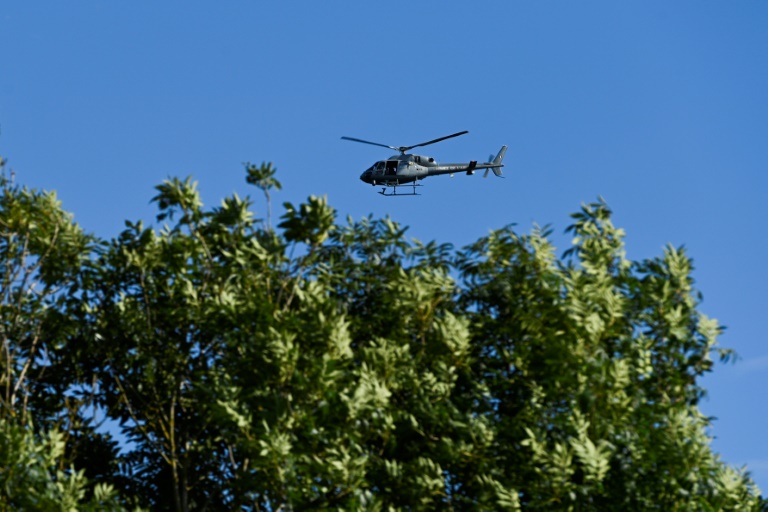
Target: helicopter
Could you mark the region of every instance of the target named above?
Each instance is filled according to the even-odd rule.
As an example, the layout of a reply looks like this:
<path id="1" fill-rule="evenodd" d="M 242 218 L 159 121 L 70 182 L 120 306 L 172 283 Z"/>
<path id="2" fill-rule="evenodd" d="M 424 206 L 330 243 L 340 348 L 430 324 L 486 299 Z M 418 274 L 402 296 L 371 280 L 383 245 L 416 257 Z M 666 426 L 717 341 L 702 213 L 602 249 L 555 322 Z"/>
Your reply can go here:
<path id="1" fill-rule="evenodd" d="M 502 160 L 507 150 L 507 145 L 502 146 L 495 158 L 491 155 L 488 163 L 479 163 L 474 160 L 467 163 L 461 163 L 439 164 L 434 158 L 405 153 L 413 148 L 425 146 L 468 133 L 468 131 L 462 131 L 426 142 L 410 146 L 392 146 L 344 136 L 340 139 L 389 148 L 400 152 L 400 155 L 394 155 L 385 160 L 377 162 L 361 174 L 360 179 L 364 182 L 375 186 L 379 185 L 383 186 L 379 194 L 386 196 L 413 195 L 421 195 L 416 193 L 417 181 L 432 176 L 448 174 L 452 177 L 454 173 L 464 172 L 468 175 L 473 175 L 477 169 L 485 169 L 484 178 L 492 170 L 496 176 L 502 177 Z M 414 191 L 406 193 L 397 193 L 397 187 L 403 185 L 412 187 Z M 387 194 L 387 187 L 392 187 L 392 191 Z"/>

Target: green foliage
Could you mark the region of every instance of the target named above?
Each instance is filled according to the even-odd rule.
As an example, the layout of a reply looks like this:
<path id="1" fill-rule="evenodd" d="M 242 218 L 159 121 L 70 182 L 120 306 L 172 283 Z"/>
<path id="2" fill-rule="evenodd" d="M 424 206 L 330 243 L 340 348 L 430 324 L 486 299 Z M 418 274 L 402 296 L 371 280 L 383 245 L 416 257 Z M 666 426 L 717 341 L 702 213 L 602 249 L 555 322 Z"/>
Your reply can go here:
<path id="1" fill-rule="evenodd" d="M 288 202 L 284 204 L 286 212 L 282 218 L 286 219 L 278 226 L 284 230 L 284 237 L 289 242 L 303 242 L 315 248 L 324 242 L 330 231 L 334 228 L 335 212 L 327 204 L 326 198 L 318 198 L 311 195 L 306 203 L 300 205 L 298 209 Z"/>
<path id="2" fill-rule="evenodd" d="M 661 258 L 640 262 L 626 261 L 622 244 L 623 232 L 612 226 L 608 207 L 601 202 L 583 207 L 570 230 L 575 234 L 574 245 L 562 262 L 555 259 L 544 231 L 521 237 L 507 229 L 493 233 L 461 254 L 460 265 L 465 277 L 465 308 L 474 310 L 478 371 L 489 391 L 489 400 L 477 412 L 495 416 L 501 436 L 496 455 L 516 470 L 506 473 L 507 484 L 521 491 L 521 503 L 529 509 L 597 510 L 612 508 L 683 510 L 741 510 L 756 506 L 755 491 L 747 477 L 725 466 L 711 451 L 705 431 L 709 424 L 695 406 L 703 392 L 696 379 L 710 369 L 719 326 L 696 311 L 697 302 L 692 286 L 690 261 L 681 250 L 668 248 Z"/>
<path id="3" fill-rule="evenodd" d="M 0 417 L 20 415 L 24 418 L 29 407 L 44 400 L 50 390 L 37 386 L 40 377 L 48 368 L 61 340 L 62 331 L 67 330 L 66 319 L 60 314 L 68 301 L 67 293 L 77 286 L 78 277 L 83 261 L 87 258 L 91 241 L 61 208 L 55 194 L 22 188 L 7 180 L 3 174 L 0 178 L 0 313 L 0 369 Z"/>
<path id="4" fill-rule="evenodd" d="M 65 438 L 60 432 L 53 430 L 42 436 L 36 436 L 31 426 L 21 426 L 5 419 L 0 419 L 0 493 L 0 511 L 20 510 L 27 511 L 51 512 L 55 511 L 68 512 L 125 511 L 113 487 L 108 484 L 98 484 L 90 490 L 84 470 L 76 470 L 72 468 L 61 468 L 65 450 Z"/>
<path id="5" fill-rule="evenodd" d="M 78 388 L 79 371 L 73 364 L 67 339 L 83 325 L 66 312 L 79 308 L 84 297 L 81 289 L 94 239 L 83 232 L 62 209 L 54 194 L 32 190 L 14 184 L 5 174 L 4 161 L 0 159 L 0 317 L 0 476 L 0 510 L 124 510 L 104 473 L 117 453 L 107 436 L 95 433 L 93 423 L 84 413 L 95 404 L 93 396 L 83 395 Z M 86 469 L 73 469 L 85 461 L 93 463 Z M 39 430 L 32 429 L 33 420 Z M 90 477 L 96 475 L 96 484 Z"/>
<path id="6" fill-rule="evenodd" d="M 271 230 L 271 201 L 270 192 L 272 189 L 281 190 L 283 185 L 275 178 L 276 168 L 270 163 L 263 163 L 259 166 L 249 163 L 245 163 L 246 175 L 246 182 L 257 187 L 264 193 L 267 203 L 267 210 L 268 214 L 267 221 L 267 227 Z"/>
<path id="7" fill-rule="evenodd" d="M 81 397 L 64 405 L 49 399 L 39 417 L 80 419 L 66 423 L 72 440 L 61 453 L 73 479 L 83 469 L 95 477 L 103 497 L 108 484 L 153 510 L 607 510 L 759 510 L 763 503 L 747 474 L 728 467 L 710 450 L 709 423 L 696 406 L 704 391 L 698 379 L 713 368 L 712 355 L 729 356 L 715 344 L 720 326 L 700 313 L 686 251 L 668 246 L 660 257 L 638 262 L 626 260 L 622 231 L 612 226 L 610 209 L 600 200 L 574 215 L 572 248 L 558 259 L 545 227 L 524 236 L 505 226 L 458 252 L 449 245 L 408 240 L 405 228 L 388 218 L 340 222 L 325 198 L 311 197 L 297 207 L 286 202 L 278 232 L 253 217 L 250 200 L 233 196 L 206 210 L 192 180 L 171 179 L 157 187 L 158 220 L 172 222 L 158 230 L 134 222 L 110 242 L 84 241 L 50 278 L 63 291 L 18 315 L 31 325 L 41 325 L 41 311 L 53 311 L 70 320 L 51 323 L 44 340 L 55 340 L 56 389 L 64 396 Z M 120 426 L 129 440 L 120 456 L 85 418 L 84 411 L 95 405 Z M 272 164 L 246 165 L 247 180 L 266 193 L 279 187 Z M 42 438 L 24 438 L 29 446 L 48 446 Z M 96 452 L 110 463 L 95 467 Z M 10 197 L 24 197 L 24 190 L 12 189 Z M 3 260 L 18 264 L 9 249 Z M 31 390 L 41 379 L 27 377 Z"/>

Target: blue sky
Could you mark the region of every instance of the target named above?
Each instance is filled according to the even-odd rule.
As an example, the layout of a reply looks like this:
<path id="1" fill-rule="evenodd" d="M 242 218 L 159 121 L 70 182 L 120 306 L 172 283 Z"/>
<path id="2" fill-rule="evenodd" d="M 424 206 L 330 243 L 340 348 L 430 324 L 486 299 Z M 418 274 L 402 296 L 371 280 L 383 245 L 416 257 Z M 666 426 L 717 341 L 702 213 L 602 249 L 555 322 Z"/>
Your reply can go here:
<path id="1" fill-rule="evenodd" d="M 710 392 L 702 411 L 717 418 L 712 429 L 715 449 L 732 465 L 747 465 L 763 491 L 768 491 L 768 409 L 764 406 L 768 360 L 765 330 L 768 247 L 763 228 L 768 216 L 768 2 L 677 1 L 425 2 L 111 2 L 3 2 L 0 11 L 0 151 L 23 184 L 54 190 L 84 228 L 106 238 L 118 234 L 126 219 L 154 220 L 153 187 L 169 176 L 195 176 L 209 206 L 234 193 L 256 195 L 244 182 L 243 162 L 273 161 L 284 187 L 274 201 L 299 203 L 309 195 L 327 195 L 340 218 L 389 215 L 409 228 L 412 237 L 464 245 L 509 222 L 528 232 L 533 224 L 552 224 L 559 251 L 567 248 L 568 238 L 561 234 L 580 205 L 603 195 L 615 212 L 614 223 L 626 229 L 628 256 L 634 260 L 661 254 L 664 244 L 684 245 L 694 259 L 696 284 L 705 297 L 701 309 L 728 327 L 720 342 L 742 356 L 736 365 L 720 365 L 703 382 Z M 469 134 L 419 150 L 443 162 L 482 160 L 507 143 L 505 180 L 461 175 L 425 179 L 421 197 L 383 198 L 357 178 L 371 163 L 391 155 L 387 149 L 339 140 L 345 135 L 397 146 L 415 144 L 462 130 Z M 266 216 L 266 206 L 257 199 L 257 214 Z"/>

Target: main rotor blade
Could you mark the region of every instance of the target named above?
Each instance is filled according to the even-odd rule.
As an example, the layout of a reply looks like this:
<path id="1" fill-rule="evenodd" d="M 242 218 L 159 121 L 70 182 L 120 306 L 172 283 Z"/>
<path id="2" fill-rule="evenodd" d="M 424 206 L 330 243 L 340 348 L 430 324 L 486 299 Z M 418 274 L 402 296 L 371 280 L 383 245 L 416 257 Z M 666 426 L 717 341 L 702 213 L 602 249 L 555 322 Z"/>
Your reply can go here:
<path id="1" fill-rule="evenodd" d="M 464 131 L 432 140 L 428 142 L 422 143 L 415 145 L 397 148 L 403 152 L 418 147 L 420 147 L 436 143 L 444 140 L 462 135 L 468 133 L 468 131 Z"/>
<path id="2" fill-rule="evenodd" d="M 341 139 L 346 140 L 353 141 L 361 143 L 364 143 L 377 146 L 389 148 L 400 152 L 401 148 L 383 144 L 368 141 L 360 139 L 350 137 L 342 136 Z"/>

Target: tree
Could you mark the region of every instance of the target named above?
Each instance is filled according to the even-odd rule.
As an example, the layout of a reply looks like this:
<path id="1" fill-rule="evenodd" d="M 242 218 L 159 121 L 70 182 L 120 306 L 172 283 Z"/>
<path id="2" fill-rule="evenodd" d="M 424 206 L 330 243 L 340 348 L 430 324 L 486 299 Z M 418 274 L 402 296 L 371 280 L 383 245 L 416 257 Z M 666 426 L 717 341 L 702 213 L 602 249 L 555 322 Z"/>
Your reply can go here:
<path id="1" fill-rule="evenodd" d="M 83 232 L 62 209 L 54 194 L 20 187 L 5 175 L 5 160 L 0 159 L 0 353 L 0 510 L 124 510 L 120 500 L 107 480 L 92 482 L 83 469 L 74 469 L 75 465 L 99 451 L 111 460 L 116 453 L 109 436 L 96 433 L 93 418 L 88 417 L 87 410 L 94 407 L 93 397 L 81 393 L 78 387 L 78 372 L 72 370 L 65 355 L 67 338 L 79 327 L 65 312 L 79 302 L 78 285 L 94 239 Z M 88 470 L 92 474 L 101 465 L 95 462 Z"/>
<path id="2" fill-rule="evenodd" d="M 487 388 L 486 399 L 476 412 L 493 418 L 498 436 L 493 456 L 505 470 L 504 484 L 516 490 L 525 509 L 601 510 L 611 508 L 682 510 L 742 510 L 757 506 L 756 491 L 746 475 L 726 466 L 711 451 L 705 431 L 710 421 L 695 407 L 703 392 L 696 379 L 712 368 L 712 352 L 726 359 L 731 352 L 716 348 L 716 336 L 721 328 L 696 310 L 697 300 L 690 274 L 692 266 L 683 249 L 667 248 L 662 257 L 640 262 L 627 261 L 623 249 L 623 231 L 613 227 L 608 206 L 600 202 L 583 207 L 570 229 L 576 237 L 563 262 L 558 260 L 546 238 L 548 231 L 537 230 L 530 236 L 519 236 L 509 228 L 497 231 L 466 250 L 459 259 L 467 290 L 462 295 L 464 308 L 472 312 L 477 379 Z"/>
<path id="3" fill-rule="evenodd" d="M 0 417 L 20 417 L 24 423 L 31 414 L 54 415 L 60 410 L 58 390 L 45 385 L 44 375 L 49 372 L 64 333 L 71 327 L 61 313 L 69 298 L 69 292 L 76 286 L 82 263 L 88 256 L 92 239 L 83 233 L 71 219 L 71 215 L 63 211 L 53 193 L 30 190 L 12 183 L 5 175 L 4 161 L 0 158 L 0 260 L 2 267 L 0 286 L 0 343 L 2 355 L 2 373 L 0 377 Z"/>
<path id="4" fill-rule="evenodd" d="M 731 355 L 715 345 L 720 326 L 700 314 L 686 251 L 669 246 L 660 257 L 634 263 L 624 257 L 623 232 L 612 225 L 610 209 L 600 200 L 574 215 L 572 247 L 559 259 L 544 228 L 521 236 L 509 225 L 458 251 L 449 245 L 408 240 L 405 228 L 388 218 L 339 221 L 325 198 L 311 197 L 298 206 L 285 202 L 278 229 L 256 220 L 250 199 L 233 196 L 206 210 L 192 180 L 171 179 L 156 187 L 161 229 L 130 221 L 115 240 L 89 244 L 90 258 L 79 266 L 67 265 L 78 288 L 52 307 L 64 321 L 52 325 L 50 337 L 69 349 L 57 351 L 57 385 L 78 390 L 120 425 L 128 438 L 123 455 L 105 451 L 109 463 L 96 472 L 92 457 L 72 458 L 76 464 L 153 510 L 601 510 L 618 508 L 680 510 L 758 510 L 763 504 L 749 476 L 726 465 L 712 452 L 706 432 L 709 422 L 696 407 L 703 393 L 698 379 L 713 368 L 712 357 Z M 247 180 L 266 194 L 276 187 L 272 165 L 246 166 Z M 84 447 L 100 446 L 89 424 L 77 421 L 72 428 Z"/>

